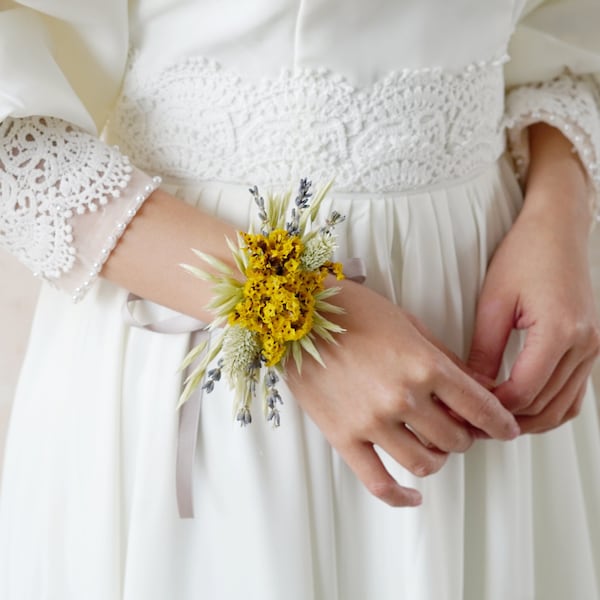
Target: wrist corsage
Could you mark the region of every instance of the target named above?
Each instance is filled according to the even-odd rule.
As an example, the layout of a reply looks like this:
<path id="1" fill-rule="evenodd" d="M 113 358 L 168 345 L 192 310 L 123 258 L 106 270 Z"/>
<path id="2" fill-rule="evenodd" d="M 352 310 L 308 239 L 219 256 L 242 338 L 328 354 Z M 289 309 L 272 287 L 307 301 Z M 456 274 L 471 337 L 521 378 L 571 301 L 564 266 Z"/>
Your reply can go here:
<path id="1" fill-rule="evenodd" d="M 304 350 L 322 365 L 322 360 L 314 343 L 315 336 L 334 343 L 333 334 L 344 332 L 343 328 L 326 318 L 325 313 L 341 313 L 343 309 L 327 301 L 340 290 L 323 284 L 329 273 L 340 279 L 344 277 L 341 264 L 332 261 L 335 248 L 334 228 L 345 218 L 334 210 L 319 228 L 316 223 L 320 206 L 331 185 L 326 186 L 312 197 L 310 180 L 302 179 L 291 210 L 291 193 L 268 196 L 266 202 L 255 186 L 250 192 L 259 210 L 260 232 L 237 233 L 237 245 L 227 239 L 240 278 L 232 268 L 215 258 L 197 250 L 192 251 L 218 273 L 209 273 L 190 265 L 180 265 L 195 276 L 213 283 L 214 296 L 207 308 L 216 315 L 209 330 L 224 328 L 213 342 L 204 341 L 190 351 L 181 366 L 185 370 L 202 356 L 198 364 L 187 377 L 179 403 L 180 407 L 200 384 L 208 394 L 223 377 L 235 391 L 234 415 L 242 426 L 251 423 L 251 403 L 261 392 L 266 419 L 276 427 L 281 423 L 278 406 L 282 401 L 277 386 L 282 370 L 291 355 L 300 372 Z M 216 366 L 208 368 L 218 356 Z"/>

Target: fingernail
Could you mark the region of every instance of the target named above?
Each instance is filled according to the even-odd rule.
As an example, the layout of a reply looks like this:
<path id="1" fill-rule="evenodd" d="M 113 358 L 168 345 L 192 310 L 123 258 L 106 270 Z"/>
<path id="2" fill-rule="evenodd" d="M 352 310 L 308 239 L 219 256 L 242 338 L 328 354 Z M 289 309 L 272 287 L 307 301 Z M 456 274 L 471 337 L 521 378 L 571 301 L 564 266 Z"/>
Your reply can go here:
<path id="1" fill-rule="evenodd" d="M 418 506 L 422 504 L 422 496 L 418 491 L 414 490 L 411 492 L 410 499 L 410 506 Z"/>
<path id="2" fill-rule="evenodd" d="M 521 431 L 519 426 L 515 421 L 510 427 L 508 431 L 510 437 L 507 439 L 514 439 L 518 437 L 520 435 Z"/>

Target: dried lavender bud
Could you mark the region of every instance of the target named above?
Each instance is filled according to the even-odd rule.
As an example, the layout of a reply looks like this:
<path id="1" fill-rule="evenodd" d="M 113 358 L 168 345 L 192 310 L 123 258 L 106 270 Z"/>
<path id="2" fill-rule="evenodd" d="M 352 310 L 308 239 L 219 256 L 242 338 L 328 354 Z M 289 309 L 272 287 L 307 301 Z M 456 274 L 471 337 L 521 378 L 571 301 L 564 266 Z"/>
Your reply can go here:
<path id="1" fill-rule="evenodd" d="M 259 193 L 258 188 L 256 185 L 251 188 L 249 188 L 249 191 L 251 195 L 252 195 L 255 202 L 260 209 L 264 209 L 264 199 Z"/>
<path id="2" fill-rule="evenodd" d="M 216 382 L 220 381 L 221 377 L 221 369 L 219 368 L 216 368 L 209 370 L 207 375 L 209 379 L 210 380 Z"/>
<path id="3" fill-rule="evenodd" d="M 265 377 L 265 385 L 268 387 L 274 387 L 279 380 L 279 378 L 277 374 L 273 369 L 269 369 L 266 374 Z"/>
<path id="4" fill-rule="evenodd" d="M 241 426 L 245 426 L 251 424 L 252 420 L 250 411 L 247 407 L 243 407 L 239 409 L 235 419 L 239 422 Z"/>
<path id="5" fill-rule="evenodd" d="M 274 389 L 272 389 L 272 390 L 268 397 L 267 398 L 267 403 L 270 403 L 270 405 L 273 405 L 278 402 L 279 404 L 283 404 L 283 402 L 278 390 Z"/>
<path id="6" fill-rule="evenodd" d="M 268 218 L 265 207 L 265 202 L 263 197 L 259 193 L 258 187 L 256 185 L 248 190 L 253 197 L 255 204 L 259 207 L 259 212 L 258 214 L 263 226 L 267 224 Z M 266 229 L 264 226 L 262 232 L 266 236 Z"/>
<path id="7" fill-rule="evenodd" d="M 277 409 L 273 409 L 268 412 L 267 417 L 267 421 L 271 421 L 273 425 L 274 429 L 280 426 L 280 414 L 278 410 Z"/>
<path id="8" fill-rule="evenodd" d="M 286 229 L 289 234 L 293 236 L 295 235 L 299 235 L 299 215 L 298 210 L 297 212 L 295 208 L 291 210 L 291 220 L 286 225 Z"/>
<path id="9" fill-rule="evenodd" d="M 295 200 L 296 206 L 301 210 L 307 207 L 312 193 L 309 191 L 313 183 L 306 178 L 301 178 L 299 186 L 298 195 Z"/>

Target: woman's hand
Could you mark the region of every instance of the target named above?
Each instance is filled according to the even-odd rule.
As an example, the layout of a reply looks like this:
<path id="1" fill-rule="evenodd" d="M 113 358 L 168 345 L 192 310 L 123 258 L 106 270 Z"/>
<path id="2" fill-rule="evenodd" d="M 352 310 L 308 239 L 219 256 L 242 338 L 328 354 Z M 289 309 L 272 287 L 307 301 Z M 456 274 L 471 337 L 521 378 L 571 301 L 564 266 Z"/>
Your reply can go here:
<path id="1" fill-rule="evenodd" d="M 440 470 L 449 452 L 464 452 L 472 443 L 471 425 L 498 439 L 513 439 L 519 432 L 515 420 L 493 395 L 458 366 L 455 361 L 430 340 L 422 328 L 399 308 L 372 290 L 349 281 L 343 281 L 341 293 L 334 300 L 347 311 L 336 319 L 346 330 L 337 345 L 322 343 L 319 350 L 326 365 L 326 370 L 312 360 L 305 360 L 300 375 L 293 366 L 288 374 L 288 382 L 299 403 L 363 483 L 374 495 L 393 506 L 413 506 L 420 503 L 420 495 L 416 490 L 400 487 L 386 470 L 373 446 L 378 445 L 400 464 L 417 476 L 425 476 Z"/>
<path id="2" fill-rule="evenodd" d="M 570 233 L 571 228 L 565 220 L 555 219 L 552 214 L 531 214 L 523 212 L 497 251 L 491 263 L 479 301 L 476 325 L 469 366 L 485 376 L 496 377 L 508 336 L 513 328 L 527 330 L 525 345 L 512 368 L 509 379 L 496 388 L 495 393 L 504 405 L 517 415 L 522 432 L 542 432 L 556 427 L 578 414 L 589 375 L 600 346 L 600 337 L 589 272 L 586 240 Z"/>
<path id="3" fill-rule="evenodd" d="M 524 347 L 513 366 L 509 378 L 494 390 L 502 403 L 517 416 L 522 432 L 538 433 L 557 427 L 578 414 L 586 388 L 586 382 L 600 347 L 600 333 L 590 278 L 587 245 L 590 219 L 586 183 L 566 141 L 556 130 L 541 127 L 532 138 L 532 152 L 538 146 L 537 160 L 532 162 L 524 208 L 492 259 L 480 298 L 469 366 L 485 376 L 496 378 L 508 336 L 513 328 L 527 330 Z"/>

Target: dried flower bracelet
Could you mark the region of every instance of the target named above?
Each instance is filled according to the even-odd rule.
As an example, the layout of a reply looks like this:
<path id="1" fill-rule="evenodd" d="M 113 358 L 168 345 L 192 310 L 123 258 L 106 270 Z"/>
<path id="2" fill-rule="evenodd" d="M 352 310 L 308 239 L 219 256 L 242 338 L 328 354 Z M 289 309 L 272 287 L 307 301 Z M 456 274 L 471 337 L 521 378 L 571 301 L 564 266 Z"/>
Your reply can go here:
<path id="1" fill-rule="evenodd" d="M 227 241 L 241 279 L 237 278 L 234 269 L 213 257 L 197 250 L 193 252 L 218 273 L 212 274 L 190 265 L 180 265 L 195 276 L 213 284 L 214 297 L 207 307 L 216 317 L 209 327 L 211 331 L 224 328 L 211 347 L 206 339 L 189 352 L 182 365 L 182 370 L 199 361 L 186 379 L 179 406 L 187 400 L 199 385 L 209 394 L 223 377 L 235 391 L 234 416 L 242 426 L 252 422 L 251 405 L 255 397 L 262 393 L 265 416 L 276 428 L 280 423 L 279 406 L 282 402 L 277 386 L 282 371 L 290 356 L 301 371 L 303 351 L 324 364 L 314 343 L 315 335 L 331 343 L 334 335 L 345 330 L 325 317 L 323 313 L 341 313 L 342 309 L 328 301 L 340 289 L 323 285 L 327 276 L 333 273 L 339 280 L 344 277 L 341 264 L 332 260 L 336 248 L 334 229 L 345 218 L 334 210 L 319 228 L 315 226 L 320 206 L 331 186 L 327 185 L 313 197 L 310 180 L 302 179 L 291 209 L 291 192 L 281 195 L 269 195 L 265 201 L 255 185 L 250 192 L 258 208 L 261 224 L 259 233 L 238 233 L 237 247 L 231 240 Z M 208 368 L 217 359 L 215 366 Z"/>

